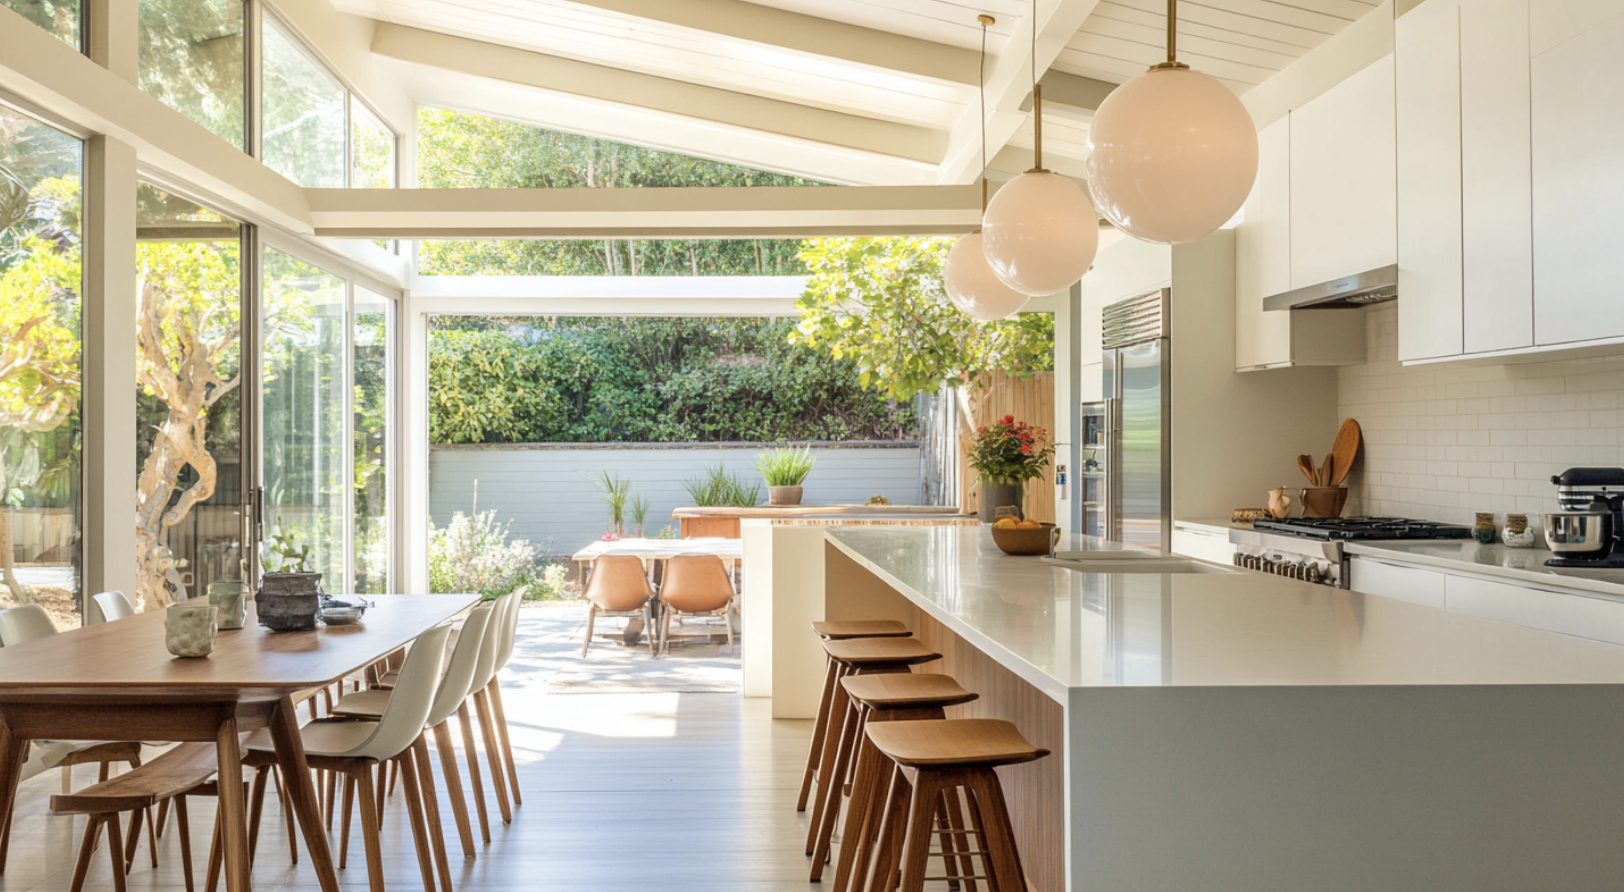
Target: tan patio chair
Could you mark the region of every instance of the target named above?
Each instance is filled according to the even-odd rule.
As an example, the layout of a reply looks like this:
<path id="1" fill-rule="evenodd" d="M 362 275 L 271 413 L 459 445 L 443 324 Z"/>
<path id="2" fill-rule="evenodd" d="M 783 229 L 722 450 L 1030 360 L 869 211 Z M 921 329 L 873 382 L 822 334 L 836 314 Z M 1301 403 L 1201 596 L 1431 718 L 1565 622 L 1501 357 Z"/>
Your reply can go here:
<path id="1" fill-rule="evenodd" d="M 594 632 L 595 620 L 599 615 L 640 619 L 644 617 L 646 606 L 654 594 L 641 559 L 627 554 L 597 557 L 583 596 L 591 602 L 581 656 L 586 657 Z M 648 637 L 651 655 L 657 645 L 651 633 Z"/>
<path id="2" fill-rule="evenodd" d="M 721 616 L 727 628 L 728 654 L 734 653 L 733 630 L 730 607 L 735 593 L 724 563 L 719 556 L 674 556 L 666 562 L 664 579 L 658 596 L 663 606 L 662 651 L 668 651 L 672 620 L 688 616 Z"/>

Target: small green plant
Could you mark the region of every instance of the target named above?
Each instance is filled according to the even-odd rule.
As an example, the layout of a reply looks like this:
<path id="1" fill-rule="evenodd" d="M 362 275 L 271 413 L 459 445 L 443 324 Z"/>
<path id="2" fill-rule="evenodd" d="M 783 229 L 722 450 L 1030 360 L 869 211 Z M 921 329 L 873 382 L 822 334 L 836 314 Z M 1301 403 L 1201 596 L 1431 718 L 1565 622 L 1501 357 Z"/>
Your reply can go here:
<path id="1" fill-rule="evenodd" d="M 264 544 L 262 562 L 266 572 L 273 573 L 311 572 L 312 547 L 304 541 L 302 535 L 296 526 L 284 526 L 281 518 L 277 518 L 270 536 Z"/>
<path id="2" fill-rule="evenodd" d="M 661 530 L 652 537 L 656 539 L 674 539 L 679 538 L 679 533 L 672 525 L 664 525 Z"/>
<path id="3" fill-rule="evenodd" d="M 652 506 L 652 501 L 645 496 L 639 494 L 631 498 L 628 503 L 636 535 L 641 536 L 648 514 Z"/>
<path id="4" fill-rule="evenodd" d="M 779 447 L 767 450 L 757 456 L 757 467 L 770 487 L 783 486 L 787 487 L 800 486 L 811 471 L 815 462 L 810 448 Z"/>
<path id="5" fill-rule="evenodd" d="M 629 478 L 623 478 L 603 470 L 598 477 L 588 478 L 590 483 L 599 491 L 601 500 L 608 506 L 610 526 L 616 533 L 623 532 L 626 508 L 631 497 L 631 482 Z"/>
<path id="6" fill-rule="evenodd" d="M 760 498 L 760 484 L 747 484 L 736 475 L 729 472 L 719 464 L 705 469 L 702 476 L 684 480 L 683 485 L 696 507 L 753 507 Z"/>

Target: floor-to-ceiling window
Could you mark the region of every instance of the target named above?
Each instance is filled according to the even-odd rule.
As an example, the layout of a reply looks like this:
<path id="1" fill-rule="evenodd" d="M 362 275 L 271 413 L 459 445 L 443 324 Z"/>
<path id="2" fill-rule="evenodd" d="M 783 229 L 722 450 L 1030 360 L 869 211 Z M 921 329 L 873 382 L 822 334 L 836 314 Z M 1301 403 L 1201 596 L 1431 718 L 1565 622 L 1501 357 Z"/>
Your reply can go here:
<path id="1" fill-rule="evenodd" d="M 266 247 L 262 261 L 262 471 L 266 533 L 286 536 L 311 549 L 307 570 L 322 573 L 325 590 L 337 592 L 348 588 L 346 573 L 346 502 L 351 496 L 347 485 L 346 400 L 346 280 L 280 251 Z"/>
<path id="2" fill-rule="evenodd" d="M 343 188 L 346 184 L 347 93 L 342 84 L 296 42 L 285 26 L 269 15 L 264 18 L 262 103 L 263 107 L 263 161 L 268 166 L 304 187 Z"/>
<path id="3" fill-rule="evenodd" d="M 0 585 L 0 607 L 36 603 L 44 607 L 60 627 L 76 626 L 75 601 L 79 593 L 81 347 L 80 343 L 83 155 L 81 141 L 0 105 Z"/>
<path id="4" fill-rule="evenodd" d="M 81 0 L 0 0 L 0 5 L 10 8 L 34 24 L 48 31 L 65 42 L 77 48 L 82 47 L 81 10 Z"/>
<path id="5" fill-rule="evenodd" d="M 245 146 L 245 0 L 139 0 L 139 83 L 142 89 L 242 150 Z"/>
<path id="6" fill-rule="evenodd" d="M 243 383 L 241 226 L 237 222 L 154 186 L 144 184 L 138 189 L 137 306 L 137 478 L 136 509 L 139 609 L 152 609 L 204 593 L 211 582 L 244 579 L 242 558 L 243 446 Z"/>
<path id="7" fill-rule="evenodd" d="M 352 369 L 353 387 L 353 503 L 354 591 L 358 593 L 380 593 L 387 592 L 390 542 L 388 521 L 390 366 L 391 323 L 393 301 L 356 286 L 353 301 Z"/>

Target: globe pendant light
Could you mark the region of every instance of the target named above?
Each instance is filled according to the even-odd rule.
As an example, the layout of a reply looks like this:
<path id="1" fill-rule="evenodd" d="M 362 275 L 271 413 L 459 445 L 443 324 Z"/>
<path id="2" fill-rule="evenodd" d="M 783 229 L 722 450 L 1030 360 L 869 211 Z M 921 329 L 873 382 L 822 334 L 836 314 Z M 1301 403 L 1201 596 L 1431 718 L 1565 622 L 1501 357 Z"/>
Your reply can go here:
<path id="1" fill-rule="evenodd" d="M 1098 249 L 1098 220 L 1086 194 L 1075 183 L 1042 167 L 1041 89 L 1035 74 L 1036 9 L 1034 0 L 1032 14 L 1033 46 L 1033 74 L 1034 167 L 1002 186 L 983 212 L 983 250 L 993 273 L 1006 285 L 1026 295 L 1048 295 L 1064 290 L 1087 273 Z"/>
<path id="2" fill-rule="evenodd" d="M 1020 310 L 1028 302 L 1028 295 L 1011 288 L 998 279 L 989 266 L 983 251 L 983 231 L 978 229 L 959 238 L 947 256 L 944 266 L 944 287 L 950 300 L 960 311 L 977 320 L 990 321 L 1007 318 Z M 995 22 L 994 17 L 984 14 L 977 17 L 982 27 L 981 75 L 982 146 L 982 169 L 986 168 L 984 70 L 987 27 Z M 982 176 L 982 206 L 984 216 L 987 208 L 987 180 Z"/>
<path id="3" fill-rule="evenodd" d="M 1176 61 L 1176 0 L 1168 0 L 1167 60 L 1111 92 L 1102 103 L 1090 123 L 1089 186 L 1096 206 L 1111 223 L 1132 237 L 1153 243 L 1176 244 L 1198 240 L 1223 226 L 1244 203 L 1254 184 L 1258 162 L 1257 135 L 1251 116 L 1234 93 L 1215 80 Z"/>

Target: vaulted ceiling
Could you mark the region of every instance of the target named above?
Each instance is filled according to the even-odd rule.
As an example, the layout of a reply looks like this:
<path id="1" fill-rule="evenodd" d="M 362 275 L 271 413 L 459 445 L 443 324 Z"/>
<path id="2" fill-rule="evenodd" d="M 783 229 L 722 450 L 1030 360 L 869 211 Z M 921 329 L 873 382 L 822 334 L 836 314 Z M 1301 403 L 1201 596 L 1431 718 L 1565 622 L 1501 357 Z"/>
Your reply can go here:
<path id="1" fill-rule="evenodd" d="M 968 183 L 982 172 L 979 13 L 997 18 L 986 34 L 986 155 L 995 174 L 1025 169 L 1033 142 L 1030 85 L 1034 72 L 1045 84 L 1045 166 L 1075 174 L 1085 153 L 1090 113 L 1112 86 L 1134 77 L 1165 56 L 1166 9 L 1163 0 L 775 0 L 330 0 L 339 10 L 377 20 L 372 48 L 420 103 L 458 108 L 841 182 L 872 184 Z M 1179 4 L 1179 58 L 1243 94 L 1376 6 L 1361 0 L 1186 0 Z"/>

